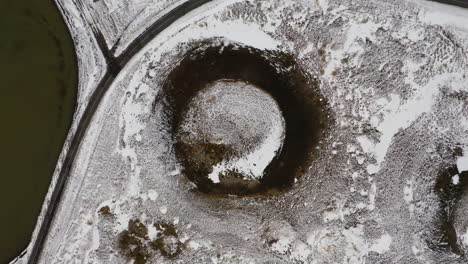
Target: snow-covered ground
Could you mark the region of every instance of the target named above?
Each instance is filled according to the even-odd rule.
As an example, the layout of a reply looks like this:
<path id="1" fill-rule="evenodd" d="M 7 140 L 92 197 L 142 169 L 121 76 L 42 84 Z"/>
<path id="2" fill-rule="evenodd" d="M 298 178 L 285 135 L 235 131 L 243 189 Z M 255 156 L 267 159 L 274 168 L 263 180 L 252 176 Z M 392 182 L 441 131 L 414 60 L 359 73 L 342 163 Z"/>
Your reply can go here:
<path id="1" fill-rule="evenodd" d="M 448 167 L 455 166 L 458 170 L 452 181 L 456 186 L 468 168 L 468 10 L 422 1 L 317 0 L 269 1 L 218 0 L 210 2 L 184 16 L 161 33 L 129 61 L 102 100 L 81 145 L 40 259 L 40 263 L 127 263 L 138 258 L 134 256 L 135 248 L 141 249 L 141 258 L 150 263 L 465 263 L 467 259 L 444 249 L 435 250 L 440 198 L 434 187 L 438 176 Z M 320 143 L 316 158 L 304 174 L 288 192 L 270 197 L 210 197 L 194 191 L 195 186 L 182 175 L 157 97 L 168 73 L 195 42 L 211 38 L 267 50 L 278 50 L 294 55 L 303 69 L 318 78 L 320 90 L 328 102 L 331 122 L 327 135 Z M 89 25 L 100 27 L 109 46 L 113 46 L 120 37 L 122 48 L 141 32 L 140 25 L 176 1 L 100 1 L 86 3 L 76 0 L 76 5 L 60 1 L 77 46 L 80 66 L 80 98 L 75 127 L 89 94 L 105 72 L 105 63 L 98 51 Z M 467 203 L 460 203 L 456 210 L 454 226 L 460 248 L 468 255 Z M 169 249 L 163 250 L 151 243 L 162 239 Z M 167 252 L 178 252 L 175 258 L 168 257 Z M 459 200 L 468 200 L 467 189 Z"/>
<path id="2" fill-rule="evenodd" d="M 130 1 L 124 0 L 96 0 L 90 1 L 76 0 L 75 3 L 81 15 L 84 16 L 88 24 L 92 27 L 101 31 L 104 37 L 108 48 L 113 50 L 115 55 L 119 55 L 130 43 L 135 37 L 139 35 L 149 26 L 174 7 L 188 0 L 134 0 Z M 68 2 L 66 1 L 58 0 L 58 2 Z"/>

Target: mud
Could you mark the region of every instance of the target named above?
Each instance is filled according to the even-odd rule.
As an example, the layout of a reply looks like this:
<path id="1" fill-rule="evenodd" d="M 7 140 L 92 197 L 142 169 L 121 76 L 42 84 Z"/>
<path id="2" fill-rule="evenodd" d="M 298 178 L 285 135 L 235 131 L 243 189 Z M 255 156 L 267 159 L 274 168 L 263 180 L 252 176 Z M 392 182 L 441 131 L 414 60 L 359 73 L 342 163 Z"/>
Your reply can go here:
<path id="1" fill-rule="evenodd" d="M 465 253 L 461 247 L 460 243 L 458 242 L 454 219 L 456 214 L 456 210 L 460 205 L 459 203 L 464 194 L 468 193 L 468 172 L 458 173 L 457 167 L 455 165 L 442 169 L 440 172 L 435 187 L 435 191 L 440 199 L 439 210 L 439 218 L 435 223 L 435 229 L 433 234 L 433 238 L 428 242 L 429 246 L 435 250 L 442 251 L 449 251 L 461 256 L 465 256 Z M 452 178 L 458 174 L 460 181 L 455 185 Z"/>
<path id="2" fill-rule="evenodd" d="M 162 221 L 157 222 L 153 224 L 157 231 L 156 238 L 152 241 L 148 235 L 148 227 L 138 219 L 133 219 L 128 221 L 128 228 L 120 233 L 118 236 L 118 248 L 120 249 L 120 253 L 127 257 L 128 259 L 132 259 L 136 264 L 142 264 L 147 263 L 158 253 L 169 259 L 172 259 L 176 257 L 182 252 L 183 244 L 179 239 L 175 226 L 169 223 Z"/>

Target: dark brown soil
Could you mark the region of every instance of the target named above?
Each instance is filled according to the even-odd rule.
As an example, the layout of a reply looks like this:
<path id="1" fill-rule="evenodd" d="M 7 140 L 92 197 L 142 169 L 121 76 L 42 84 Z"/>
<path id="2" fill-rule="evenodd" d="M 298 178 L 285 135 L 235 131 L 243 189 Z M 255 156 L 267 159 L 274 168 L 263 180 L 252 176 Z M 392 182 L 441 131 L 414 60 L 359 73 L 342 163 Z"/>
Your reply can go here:
<path id="1" fill-rule="evenodd" d="M 440 200 L 439 209 L 439 218 L 436 223 L 434 238 L 428 243 L 434 250 L 446 250 L 462 256 L 464 255 L 464 251 L 460 247 L 457 241 L 457 236 L 454 224 L 454 213 L 463 194 L 468 191 L 468 172 L 458 173 L 457 167 L 455 165 L 442 169 L 440 172 L 435 185 L 435 191 Z M 452 182 L 452 178 L 459 173 L 460 182 L 456 186 Z"/>
<path id="2" fill-rule="evenodd" d="M 127 230 L 125 230 L 118 235 L 118 247 L 121 253 L 138 264 L 143 264 L 145 263 L 158 252 L 163 256 L 170 259 L 177 257 L 182 251 L 183 245 L 180 241 L 175 226 L 167 222 L 161 221 L 154 223 L 154 225 L 159 232 L 157 236 L 154 240 L 149 240 L 147 227 L 137 219 L 133 219 L 129 221 Z"/>

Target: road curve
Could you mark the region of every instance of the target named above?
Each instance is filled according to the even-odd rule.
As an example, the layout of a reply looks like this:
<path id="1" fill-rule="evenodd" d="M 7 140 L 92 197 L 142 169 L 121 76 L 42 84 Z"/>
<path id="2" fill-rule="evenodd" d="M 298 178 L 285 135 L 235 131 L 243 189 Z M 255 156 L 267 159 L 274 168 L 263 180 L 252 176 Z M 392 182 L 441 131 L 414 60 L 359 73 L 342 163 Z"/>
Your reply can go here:
<path id="1" fill-rule="evenodd" d="M 431 0 L 433 1 L 442 3 L 452 5 L 461 7 L 468 8 L 468 0 Z"/>
<path id="2" fill-rule="evenodd" d="M 55 213 L 62 196 L 63 191 L 69 177 L 70 172 L 81 142 L 87 130 L 91 120 L 101 100 L 113 82 L 115 78 L 134 55 L 143 47 L 151 41 L 151 40 L 175 21 L 189 12 L 212 0 L 189 0 L 173 9 L 154 23 L 130 44 L 126 50 L 119 57 L 114 57 L 103 43 L 103 37 L 101 33 L 94 32 L 100 47 L 106 59 L 108 66 L 107 72 L 96 88 L 91 97 L 81 119 L 80 120 L 76 132 L 73 136 L 55 187 L 52 193 L 51 198 L 45 213 L 44 218 L 40 225 L 36 239 L 33 243 L 27 262 L 29 264 L 34 264 L 38 262 L 46 238 Z"/>

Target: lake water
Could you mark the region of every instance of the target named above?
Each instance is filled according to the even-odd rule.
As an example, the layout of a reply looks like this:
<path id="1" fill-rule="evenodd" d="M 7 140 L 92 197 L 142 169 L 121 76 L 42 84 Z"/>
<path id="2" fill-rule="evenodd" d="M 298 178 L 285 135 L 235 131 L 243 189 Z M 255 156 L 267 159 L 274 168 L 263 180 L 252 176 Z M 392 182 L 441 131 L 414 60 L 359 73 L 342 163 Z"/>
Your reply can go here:
<path id="1" fill-rule="evenodd" d="M 72 40 L 57 8 L 51 0 L 31 0 L 27 1 L 9 0 L 0 0 L 0 31 L 1 35 L 0 48 L 0 75 L 1 79 L 0 114 L 1 125 L 0 130 L 0 156 L 2 171 L 0 181 L 0 263 L 7 263 L 21 252 L 28 244 L 45 196 L 60 152 L 70 125 L 75 105 L 77 86 L 77 66 Z"/>

